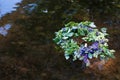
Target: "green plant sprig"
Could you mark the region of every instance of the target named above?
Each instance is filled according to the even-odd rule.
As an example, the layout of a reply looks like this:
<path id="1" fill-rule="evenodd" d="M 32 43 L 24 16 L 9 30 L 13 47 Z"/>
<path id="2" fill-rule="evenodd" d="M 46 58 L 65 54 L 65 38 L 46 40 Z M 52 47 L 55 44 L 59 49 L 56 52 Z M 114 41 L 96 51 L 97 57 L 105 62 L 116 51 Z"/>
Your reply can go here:
<path id="1" fill-rule="evenodd" d="M 64 51 L 65 55 L 65 58 L 68 59 L 71 57 L 69 56 L 73 56 L 73 61 L 78 60 L 84 61 L 83 62 L 87 65 L 85 66 L 89 66 L 90 64 L 90 59 L 95 58 L 99 58 L 101 60 L 108 60 L 110 58 L 114 58 L 114 54 L 112 54 L 116 51 L 114 50 L 110 50 L 107 43 L 108 43 L 108 39 L 105 37 L 108 36 L 107 31 L 107 29 L 105 28 L 101 28 L 100 32 L 98 29 L 97 29 L 95 24 L 93 23 L 95 22 L 93 22 L 87 21 L 78 23 L 72 22 L 70 22 L 67 24 L 64 25 L 66 26 L 57 32 L 55 32 L 55 38 L 53 39 L 55 43 L 61 47 Z M 73 38 L 79 38 L 77 37 L 81 37 L 81 38 L 83 42 L 79 43 Z"/>

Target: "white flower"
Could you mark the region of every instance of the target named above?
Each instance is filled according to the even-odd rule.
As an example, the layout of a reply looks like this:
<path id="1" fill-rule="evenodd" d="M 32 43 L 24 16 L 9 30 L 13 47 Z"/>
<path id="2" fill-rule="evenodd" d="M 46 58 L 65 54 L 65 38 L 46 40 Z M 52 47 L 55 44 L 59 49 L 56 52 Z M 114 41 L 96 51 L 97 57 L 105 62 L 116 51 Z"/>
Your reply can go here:
<path id="1" fill-rule="evenodd" d="M 87 43 L 85 43 L 85 47 L 87 47 Z"/>

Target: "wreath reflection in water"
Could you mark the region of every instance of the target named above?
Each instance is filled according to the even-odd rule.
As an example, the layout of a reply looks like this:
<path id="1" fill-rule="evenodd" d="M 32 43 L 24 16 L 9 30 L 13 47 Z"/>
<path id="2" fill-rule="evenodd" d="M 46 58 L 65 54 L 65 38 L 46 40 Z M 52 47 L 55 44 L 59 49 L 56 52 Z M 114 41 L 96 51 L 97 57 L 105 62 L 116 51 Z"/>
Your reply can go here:
<path id="1" fill-rule="evenodd" d="M 100 60 L 107 60 L 111 58 L 114 58 L 114 54 L 112 54 L 116 51 L 114 50 L 110 50 L 108 47 L 108 43 L 107 45 L 108 39 L 106 37 L 109 35 L 106 32 L 107 29 L 105 28 L 101 28 L 101 30 L 96 29 L 96 24 L 95 26 L 94 22 L 85 21 L 85 22 L 76 23 L 74 22 L 69 22 L 69 23 L 65 25 L 66 26 L 57 32 L 55 32 L 55 38 L 53 39 L 57 45 L 58 45 L 63 49 L 65 54 L 65 57 L 67 60 L 72 57 L 69 56 L 72 56 L 73 61 L 78 60 L 84 61 L 82 62 L 85 63 L 86 66 L 90 66 L 90 60 L 94 58 L 96 58 Z"/>

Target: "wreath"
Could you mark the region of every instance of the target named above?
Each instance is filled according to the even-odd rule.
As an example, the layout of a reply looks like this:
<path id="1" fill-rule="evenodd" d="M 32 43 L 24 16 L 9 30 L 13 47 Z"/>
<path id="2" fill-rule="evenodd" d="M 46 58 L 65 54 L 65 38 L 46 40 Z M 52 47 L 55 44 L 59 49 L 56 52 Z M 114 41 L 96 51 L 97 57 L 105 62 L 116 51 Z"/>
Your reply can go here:
<path id="1" fill-rule="evenodd" d="M 100 60 L 107 60 L 111 58 L 114 58 L 114 54 L 115 50 L 110 50 L 108 46 L 108 39 L 106 38 L 108 35 L 108 33 L 106 33 L 107 28 L 101 28 L 101 30 L 99 30 L 97 29 L 95 24 L 94 23 L 94 22 L 85 21 L 85 22 L 76 23 L 74 22 L 69 22 L 69 23 L 65 25 L 66 26 L 57 32 L 55 32 L 55 38 L 53 39 L 55 43 L 61 47 L 64 51 L 65 58 L 68 60 L 70 58 L 72 58 L 73 61 L 77 60 L 81 60 L 86 66 L 90 66 L 90 60 L 94 58 L 96 58 Z"/>

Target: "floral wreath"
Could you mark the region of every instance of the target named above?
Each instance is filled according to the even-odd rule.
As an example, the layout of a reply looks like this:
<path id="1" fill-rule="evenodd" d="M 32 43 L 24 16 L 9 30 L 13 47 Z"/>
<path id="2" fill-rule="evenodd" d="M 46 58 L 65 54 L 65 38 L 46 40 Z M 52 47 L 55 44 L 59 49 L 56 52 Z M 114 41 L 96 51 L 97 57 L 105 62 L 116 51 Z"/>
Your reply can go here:
<path id="1" fill-rule="evenodd" d="M 63 49 L 65 54 L 65 58 L 68 60 L 72 55 L 72 60 L 75 61 L 75 60 L 79 60 L 83 61 L 86 65 L 87 66 L 91 65 L 90 64 L 90 59 L 97 58 L 100 60 L 107 60 L 111 58 L 114 58 L 114 54 L 112 54 L 116 51 L 114 50 L 110 50 L 108 47 L 108 43 L 107 45 L 108 39 L 106 37 L 108 34 L 106 32 L 107 29 L 105 28 L 101 28 L 101 30 L 96 29 L 96 24 L 95 26 L 94 22 L 85 21 L 85 22 L 76 23 L 74 22 L 69 22 L 69 23 L 65 25 L 66 26 L 57 32 L 55 32 L 55 36 L 57 36 L 52 40 L 54 40 L 56 44 L 57 44 Z"/>

